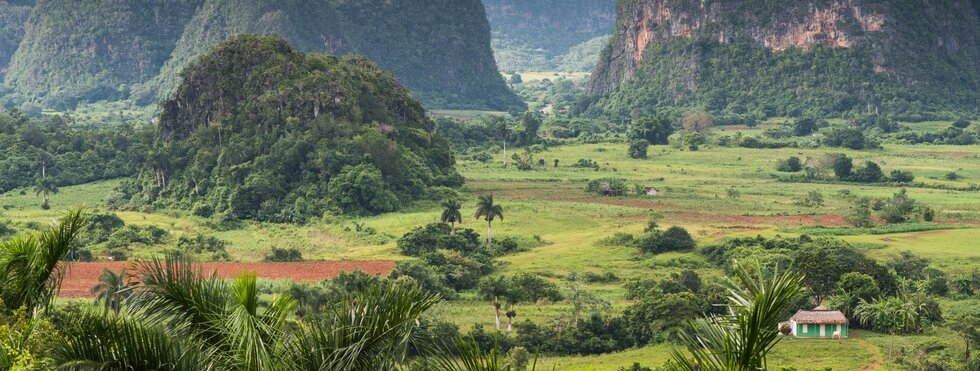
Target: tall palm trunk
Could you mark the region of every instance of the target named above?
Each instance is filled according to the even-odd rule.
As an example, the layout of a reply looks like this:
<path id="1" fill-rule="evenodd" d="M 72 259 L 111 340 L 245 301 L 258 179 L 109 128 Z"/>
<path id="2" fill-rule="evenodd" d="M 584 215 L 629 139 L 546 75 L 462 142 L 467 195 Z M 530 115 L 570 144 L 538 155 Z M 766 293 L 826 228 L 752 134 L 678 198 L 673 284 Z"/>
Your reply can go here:
<path id="1" fill-rule="evenodd" d="M 451 223 L 451 235 L 455 235 L 455 222 L 451 222 L 450 225 Z"/>
<path id="2" fill-rule="evenodd" d="M 490 220 L 488 220 L 488 225 L 487 244 L 488 248 L 491 246 L 492 242 L 492 221 Z"/>
<path id="3" fill-rule="evenodd" d="M 498 300 L 498 299 L 495 298 L 494 304 L 495 308 L 495 320 L 496 330 L 499 331 L 501 322 L 500 317 L 500 310 L 501 306 Z"/>

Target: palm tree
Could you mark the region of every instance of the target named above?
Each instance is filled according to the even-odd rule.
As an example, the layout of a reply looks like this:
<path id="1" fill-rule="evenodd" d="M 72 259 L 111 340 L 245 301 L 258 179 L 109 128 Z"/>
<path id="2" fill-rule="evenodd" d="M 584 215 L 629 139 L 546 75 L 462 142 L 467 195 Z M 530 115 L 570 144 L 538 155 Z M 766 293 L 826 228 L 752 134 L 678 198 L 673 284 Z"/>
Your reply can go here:
<path id="1" fill-rule="evenodd" d="M 727 315 L 713 316 L 692 321 L 690 330 L 680 330 L 679 337 L 693 358 L 693 362 L 678 350 L 673 351 L 674 369 L 693 371 L 698 370 L 724 370 L 743 371 L 767 369 L 766 355 L 780 339 L 776 325 L 787 315 L 791 304 L 804 294 L 803 276 L 788 270 L 781 274 L 777 272 L 767 279 L 760 272 L 754 275 L 735 262 L 735 274 L 739 283 L 728 281 L 729 301 Z"/>
<path id="2" fill-rule="evenodd" d="M 506 297 L 508 293 L 508 281 L 502 276 L 497 276 L 495 277 L 488 277 L 480 282 L 478 289 L 480 296 L 485 300 L 492 300 L 495 310 L 495 320 L 496 330 L 500 331 L 500 310 L 501 308 L 500 297 Z"/>
<path id="3" fill-rule="evenodd" d="M 152 261 L 137 264 L 140 285 L 135 288 L 128 302 L 130 315 L 142 315 L 149 324 L 166 324 L 176 329 L 177 334 L 202 340 L 206 351 L 214 353 L 221 363 L 232 368 L 248 370 L 264 369 L 274 366 L 277 353 L 285 346 L 285 324 L 290 312 L 295 305 L 295 300 L 285 295 L 277 295 L 264 310 L 260 310 L 255 273 L 243 273 L 229 285 L 214 275 L 204 276 L 201 266 L 182 260 L 171 258 L 165 261 Z"/>
<path id="4" fill-rule="evenodd" d="M 118 316 L 102 313 L 87 313 L 71 320 L 62 332 L 62 339 L 53 346 L 52 353 L 57 367 L 64 369 L 238 369 L 242 370 L 287 369 L 305 370 L 314 369 L 344 370 L 391 369 L 403 362 L 408 343 L 414 340 L 411 335 L 422 313 L 438 302 L 439 298 L 416 287 L 374 285 L 344 296 L 327 311 L 330 315 L 315 323 L 298 323 L 293 326 L 286 326 L 295 304 L 293 299 L 284 295 L 276 297 L 269 303 L 259 304 L 255 274 L 245 273 L 229 284 L 213 276 L 204 276 L 200 266 L 185 261 L 169 258 L 165 261 L 144 262 L 136 265 L 139 282 L 128 302 L 127 310 Z"/>
<path id="5" fill-rule="evenodd" d="M 488 223 L 487 246 L 490 247 L 492 242 L 492 222 L 498 216 L 502 221 L 503 215 L 502 207 L 494 203 L 493 196 L 492 194 L 489 195 L 481 196 L 478 201 L 477 206 L 477 210 L 475 214 L 476 219 L 484 218 Z"/>
<path id="6" fill-rule="evenodd" d="M 91 291 L 95 296 L 96 302 L 102 302 L 106 308 L 113 310 L 114 313 L 118 315 L 124 300 L 132 294 L 132 284 L 129 280 L 130 276 L 127 269 L 122 269 L 118 274 L 107 268 L 103 268 L 103 271 L 99 278 L 99 282 Z"/>
<path id="7" fill-rule="evenodd" d="M 512 309 L 508 310 L 505 314 L 508 319 L 507 322 L 507 331 L 506 333 L 509 338 L 509 336 L 512 330 L 512 324 L 513 320 L 517 315 L 517 314 L 516 310 L 512 308 Z"/>
<path id="8" fill-rule="evenodd" d="M 4 311 L 11 311 L 23 307 L 30 311 L 37 309 L 46 310 L 59 291 L 65 272 L 65 265 L 60 262 L 69 252 L 85 221 L 84 213 L 80 210 L 66 212 L 58 223 L 36 234 L 21 236 L 0 243 L 0 296 Z"/>
<path id="9" fill-rule="evenodd" d="M 441 205 L 444 209 L 441 215 L 441 223 L 449 223 L 451 226 L 451 235 L 455 235 L 455 223 L 462 223 L 462 217 L 460 212 L 461 206 L 458 201 L 452 200 L 448 200 Z"/>
<path id="10" fill-rule="evenodd" d="M 44 177 L 37 180 L 34 190 L 37 195 L 43 195 L 44 200 L 41 207 L 45 209 L 49 208 L 49 198 L 50 194 L 57 194 L 59 190 L 53 180 L 49 178 Z"/>
<path id="11" fill-rule="evenodd" d="M 917 304 L 905 296 L 877 299 L 867 302 L 862 298 L 853 311 L 856 318 L 863 326 L 887 333 L 891 336 L 888 354 L 888 359 L 891 360 L 895 335 L 912 333 L 920 330 L 927 313 L 924 304 Z"/>
<path id="12" fill-rule="evenodd" d="M 285 359 L 292 364 L 287 368 L 301 370 L 376 370 L 399 369 L 396 365 L 404 363 L 408 343 L 413 343 L 417 349 L 427 349 L 428 345 L 419 343 L 412 333 L 421 315 L 440 300 L 437 295 L 430 294 L 416 286 L 390 285 L 373 285 L 362 290 L 345 294 L 342 299 L 327 310 L 324 322 L 301 326 L 294 340 L 288 344 Z"/>

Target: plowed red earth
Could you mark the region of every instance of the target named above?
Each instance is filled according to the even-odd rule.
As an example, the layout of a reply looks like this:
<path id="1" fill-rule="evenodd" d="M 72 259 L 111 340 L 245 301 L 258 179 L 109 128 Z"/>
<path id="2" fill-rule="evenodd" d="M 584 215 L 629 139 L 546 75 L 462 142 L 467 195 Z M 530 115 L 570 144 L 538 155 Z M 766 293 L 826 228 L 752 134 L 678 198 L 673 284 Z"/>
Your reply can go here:
<path id="1" fill-rule="evenodd" d="M 233 278 L 247 271 L 254 272 L 258 278 L 279 279 L 290 279 L 300 282 L 315 282 L 336 277 L 342 272 L 349 272 L 360 270 L 370 274 L 388 274 L 396 267 L 393 261 L 378 260 L 380 261 L 326 261 L 283 263 L 232 263 L 228 262 L 200 263 L 205 275 L 214 273 L 223 278 Z M 93 297 L 90 291 L 98 282 L 98 278 L 102 273 L 104 267 L 117 272 L 125 268 L 134 269 L 134 262 L 80 262 L 69 264 L 67 273 L 62 286 L 59 296 L 66 298 L 88 298 Z"/>

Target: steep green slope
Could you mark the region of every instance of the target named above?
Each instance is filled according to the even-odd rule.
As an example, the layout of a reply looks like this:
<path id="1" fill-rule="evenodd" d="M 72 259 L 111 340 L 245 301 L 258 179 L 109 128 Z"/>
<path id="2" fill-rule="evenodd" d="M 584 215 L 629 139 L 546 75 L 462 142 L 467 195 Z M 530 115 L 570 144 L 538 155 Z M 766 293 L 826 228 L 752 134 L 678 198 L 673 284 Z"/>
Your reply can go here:
<path id="1" fill-rule="evenodd" d="M 326 211 L 350 213 L 377 213 L 396 210 L 400 205 L 425 195 L 430 185 L 456 186 L 461 185 L 447 141 L 431 133 L 434 126 L 419 103 L 391 76 L 363 57 L 338 57 L 294 51 L 281 37 L 242 35 L 216 46 L 211 52 L 188 66 L 173 97 L 162 104 L 156 147 L 150 154 L 144 172 L 122 190 L 134 204 L 193 209 L 202 216 L 217 212 L 241 218 L 291 222 L 322 215 Z"/>
<path id="2" fill-rule="evenodd" d="M 493 48 L 499 67 L 505 71 L 550 70 L 557 69 L 573 71 L 589 71 L 598 58 L 598 51 L 588 43 L 596 44 L 595 39 L 610 34 L 615 22 L 616 0 L 483 0 L 493 32 Z M 572 49 L 577 49 L 575 57 L 579 62 L 565 60 Z M 583 55 L 582 50 L 588 50 L 591 52 Z"/>
<path id="3" fill-rule="evenodd" d="M 25 30 L 24 38 L 12 61 L 5 83 L 25 96 L 43 98 L 47 106 L 55 108 L 67 108 L 79 101 L 113 100 L 128 97 L 130 85 L 146 81 L 155 76 L 169 55 L 183 28 L 183 24 L 192 16 L 200 0 L 152 0 L 130 1 L 97 0 L 87 1 L 41 0 L 36 4 Z"/>
<path id="4" fill-rule="evenodd" d="M 0 82 L 4 77 L 9 65 L 10 60 L 15 52 L 24 34 L 24 26 L 31 12 L 31 4 L 20 5 L 16 2 L 4 1 L 0 1 Z"/>
<path id="5" fill-rule="evenodd" d="M 396 75 L 420 100 L 437 107 L 506 110 L 521 110 L 525 104 L 508 90 L 496 67 L 490 48 L 490 31 L 480 0 L 415 0 L 393 1 L 303 0 L 266 1 L 252 0 L 187 0 L 95 1 L 40 0 L 26 26 L 26 33 L 6 80 L 6 85 L 22 95 L 21 100 L 41 99 L 46 106 L 58 108 L 69 107 L 80 101 L 135 99 L 142 105 L 151 105 L 170 96 L 179 81 L 178 73 L 189 63 L 218 43 L 243 33 L 278 34 L 302 51 L 323 51 L 338 55 L 350 53 L 365 55 Z"/>
<path id="6" fill-rule="evenodd" d="M 620 3 L 615 39 L 607 46 L 587 88 L 592 95 L 605 96 L 592 110 L 624 116 L 640 111 L 702 109 L 731 119 L 810 114 L 846 116 L 871 110 L 911 119 L 980 113 L 980 21 L 978 15 L 980 4 L 965 0 L 915 4 L 899 0 L 873 1 L 810 0 L 806 1 L 710 1 L 701 5 L 684 1 L 632 0 Z"/>

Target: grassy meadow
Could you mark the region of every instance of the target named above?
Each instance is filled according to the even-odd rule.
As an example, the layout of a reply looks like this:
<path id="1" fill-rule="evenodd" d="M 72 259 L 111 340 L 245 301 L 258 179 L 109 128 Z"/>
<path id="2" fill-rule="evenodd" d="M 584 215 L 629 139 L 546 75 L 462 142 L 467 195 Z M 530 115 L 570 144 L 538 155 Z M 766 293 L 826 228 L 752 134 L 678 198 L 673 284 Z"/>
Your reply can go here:
<path id="1" fill-rule="evenodd" d="M 733 236 L 792 235 L 814 226 L 841 227 L 850 203 L 844 195 L 887 197 L 899 190 L 891 186 L 779 182 L 775 177 L 775 162 L 788 156 L 815 157 L 831 152 L 848 154 L 858 164 L 870 159 L 879 163 L 885 172 L 908 169 L 926 184 L 961 187 L 980 182 L 980 146 L 884 145 L 883 150 L 799 149 L 753 149 L 704 146 L 696 153 L 667 146 L 651 146 L 649 160 L 629 159 L 626 143 L 566 144 L 533 155 L 546 164 L 528 172 L 504 166 L 502 153 L 488 163 L 461 160 L 457 167 L 466 178 L 463 227 L 485 234 L 487 225 L 472 218 L 476 196 L 491 193 L 503 204 L 505 219 L 494 222 L 494 236 L 540 237 L 544 244 L 529 251 L 502 257 L 498 274 L 539 273 L 558 283 L 567 273 L 614 273 L 620 281 L 584 286 L 599 297 L 612 302 L 614 310 L 621 310 L 630 303 L 623 299 L 622 283 L 628 279 L 668 276 L 681 260 L 695 265 L 702 276 L 720 276 L 722 272 L 694 253 L 646 255 L 631 247 L 601 246 L 596 242 L 617 232 L 639 233 L 651 218 L 662 226 L 684 225 L 701 244 Z M 395 245 L 395 239 L 414 227 L 438 221 L 440 210 L 437 202 L 422 202 L 399 212 L 364 218 L 335 218 L 301 226 L 246 222 L 231 230 L 214 230 L 208 220 L 183 211 L 117 212 L 126 223 L 160 226 L 177 235 L 206 232 L 225 240 L 233 260 L 258 262 L 273 246 L 298 248 L 307 260 L 403 259 Z M 903 250 L 931 259 L 933 265 L 953 275 L 980 269 L 980 251 L 975 238 L 980 235 L 980 194 L 932 188 L 909 188 L 910 197 L 935 209 L 941 229 L 901 233 L 844 235 L 840 238 L 869 247 L 862 250 L 870 257 L 883 260 Z M 899 344 L 912 340 L 856 330 L 844 341 L 784 339 L 769 357 L 773 366 L 794 366 L 801 370 L 830 367 L 837 371 L 886 367 L 889 342 Z M 29 190 L 17 190 L 0 195 L 0 219 L 21 227 L 49 223 L 66 209 L 82 206 L 96 209 L 122 180 L 115 180 L 63 188 L 51 198 L 51 210 L 40 210 L 41 199 Z M 542 357 L 537 363 L 547 369 L 610 370 L 636 362 L 655 368 L 670 356 L 670 345 L 657 345 L 618 353 L 584 357 Z M 466 293 L 461 300 L 441 303 L 429 315 L 452 320 L 465 332 L 475 325 L 493 326 L 493 306 Z M 658 196 L 601 197 L 584 192 L 587 181 L 603 177 L 625 178 L 630 185 L 655 186 L 662 192 Z M 529 319 L 543 323 L 569 310 L 566 303 L 519 304 L 517 321 Z M 824 207 L 798 207 L 794 201 L 812 191 L 820 192 L 826 201 Z M 926 335 L 955 349 L 963 348 L 957 337 L 938 330 Z M 572 167 L 580 159 L 590 159 L 600 164 L 600 170 Z M 134 257 L 148 257 L 161 251 L 134 247 Z M 963 178 L 952 182 L 943 175 L 953 170 Z M 972 305 L 979 303 L 944 301 L 943 306 Z M 523 74 L 525 81 L 534 75 Z M 376 233 L 363 232 L 372 227 Z"/>

